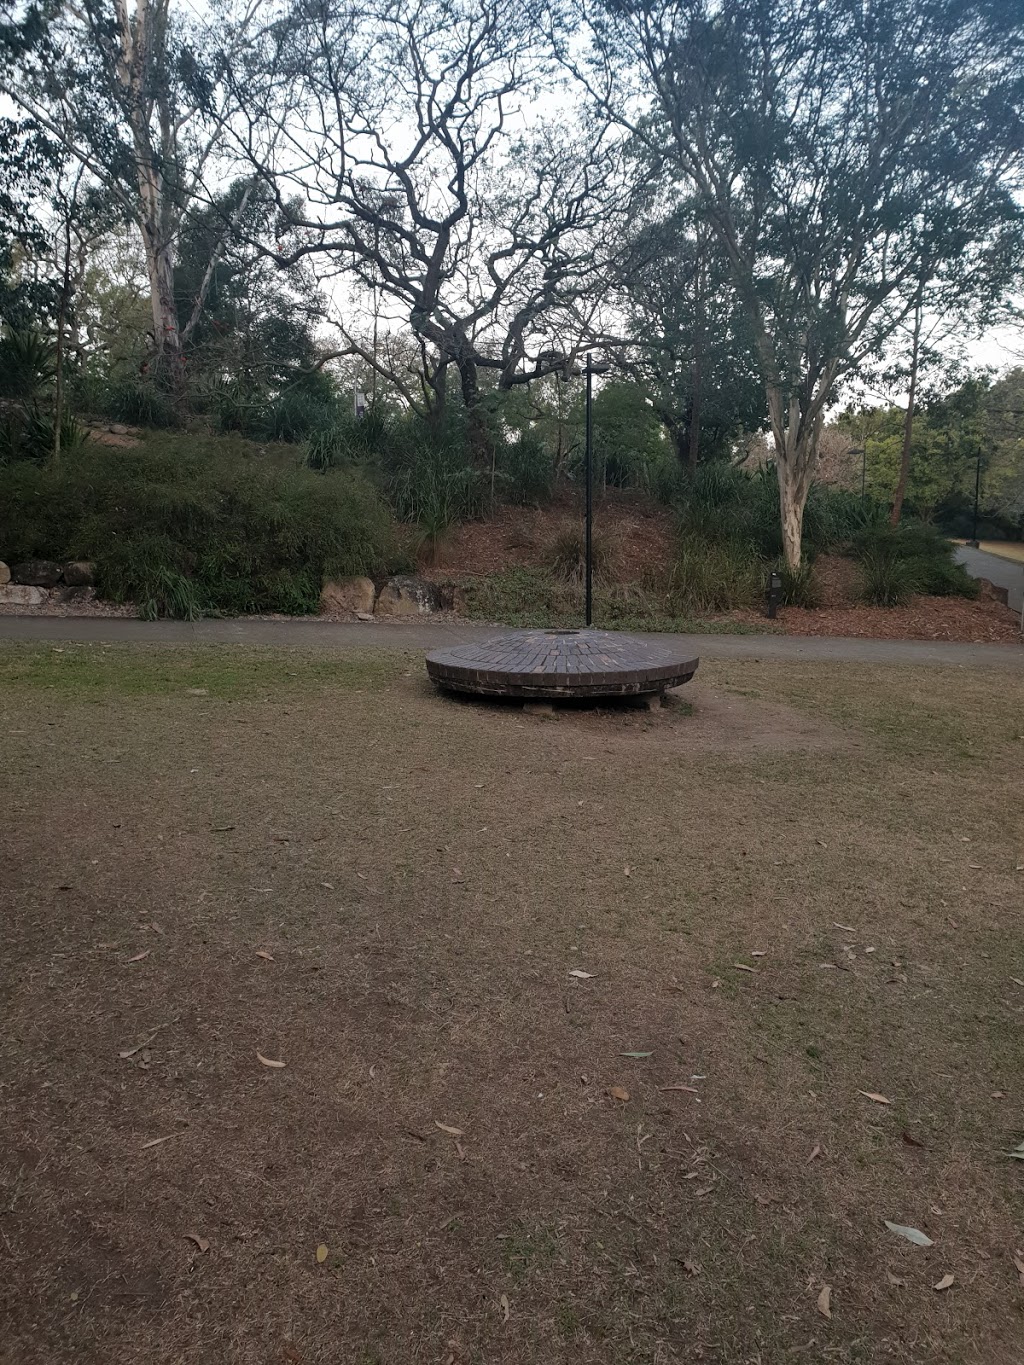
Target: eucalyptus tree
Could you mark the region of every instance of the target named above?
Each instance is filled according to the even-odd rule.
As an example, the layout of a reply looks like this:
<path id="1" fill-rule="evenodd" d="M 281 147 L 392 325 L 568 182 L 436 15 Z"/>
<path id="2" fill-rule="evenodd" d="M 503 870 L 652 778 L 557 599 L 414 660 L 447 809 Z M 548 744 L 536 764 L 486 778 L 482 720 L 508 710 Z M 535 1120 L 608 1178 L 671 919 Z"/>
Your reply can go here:
<path id="1" fill-rule="evenodd" d="M 197 315 L 181 326 L 174 297 L 174 268 L 182 219 L 206 174 L 232 110 L 230 96 L 210 55 L 214 48 L 236 56 L 253 21 L 254 10 L 220 10 L 204 22 L 173 0 L 44 0 L 27 8 L 18 26 L 25 40 L 8 93 L 27 121 L 42 130 L 110 194 L 140 233 L 149 284 L 155 366 L 179 395 L 184 389 L 184 346 Z"/>
<path id="2" fill-rule="evenodd" d="M 966 223 L 985 231 L 1019 217 L 1024 15 L 1004 0 L 685 0 L 577 0 L 590 40 L 585 53 L 575 41 L 559 41 L 560 55 L 598 107 L 644 145 L 684 193 L 693 197 L 718 242 L 750 327 L 775 447 L 783 541 L 788 564 L 800 565 L 803 514 L 815 470 L 818 438 L 839 386 L 884 347 L 911 311 L 927 252 L 930 272 L 957 250 Z M 922 234 L 935 205 L 942 205 L 942 232 Z"/>

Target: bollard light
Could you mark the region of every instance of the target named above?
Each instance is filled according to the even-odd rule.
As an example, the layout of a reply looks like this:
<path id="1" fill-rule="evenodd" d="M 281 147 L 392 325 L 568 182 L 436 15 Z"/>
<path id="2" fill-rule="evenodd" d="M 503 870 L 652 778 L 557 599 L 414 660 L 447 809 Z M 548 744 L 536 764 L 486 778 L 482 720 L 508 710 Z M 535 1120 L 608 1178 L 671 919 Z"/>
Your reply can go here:
<path id="1" fill-rule="evenodd" d="M 782 578 L 778 571 L 772 570 L 768 576 L 766 591 L 766 614 L 769 619 L 776 619 L 779 600 L 782 584 Z"/>

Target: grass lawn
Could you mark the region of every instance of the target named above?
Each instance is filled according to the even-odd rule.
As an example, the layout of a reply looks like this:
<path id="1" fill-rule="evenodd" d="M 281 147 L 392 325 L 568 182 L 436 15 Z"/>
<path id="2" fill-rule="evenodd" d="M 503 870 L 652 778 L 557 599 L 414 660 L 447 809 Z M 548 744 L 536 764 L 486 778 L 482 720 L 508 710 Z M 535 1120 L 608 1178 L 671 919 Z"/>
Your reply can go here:
<path id="1" fill-rule="evenodd" d="M 1024 564 L 1024 544 L 1015 542 L 984 541 L 980 543 L 980 548 L 984 551 L 1015 562 Z"/>
<path id="2" fill-rule="evenodd" d="M 949 669 L 714 663 L 662 713 L 577 711 L 546 718 L 435 697 L 413 655 L 316 657 L 282 651 L 0 648 L 0 889 L 4 945 L 0 960 L 0 1359 L 26 1365 L 215 1362 L 298 1365 L 626 1365 L 878 1362 L 1019 1365 L 1024 1351 L 1024 1162 L 1008 1158 L 1024 1128 L 1024 825 L 1021 814 L 1024 690 L 1015 674 Z M 935 1244 L 923 1250 L 887 1230 L 884 1219 L 921 1229 Z"/>

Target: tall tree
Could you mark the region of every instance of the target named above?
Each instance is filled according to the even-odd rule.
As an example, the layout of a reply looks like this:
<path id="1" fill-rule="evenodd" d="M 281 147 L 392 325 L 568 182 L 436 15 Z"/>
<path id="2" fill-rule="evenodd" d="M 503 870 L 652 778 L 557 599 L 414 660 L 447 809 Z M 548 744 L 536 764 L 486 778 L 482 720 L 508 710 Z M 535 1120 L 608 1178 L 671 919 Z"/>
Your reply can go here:
<path id="1" fill-rule="evenodd" d="M 551 57 L 535 0 L 296 0 L 285 21 L 267 32 L 258 63 L 234 73 L 248 122 L 238 139 L 239 151 L 277 196 L 282 215 L 302 241 L 276 253 L 279 265 L 316 257 L 322 274 L 349 272 L 359 290 L 387 301 L 389 325 L 404 320 L 422 348 L 425 383 L 434 409 L 443 407 L 452 370 L 466 405 L 474 414 L 483 406 L 482 368 L 495 371 L 499 392 L 565 366 L 551 323 L 555 314 L 569 315 L 616 246 L 615 234 L 629 210 L 621 156 L 609 138 L 608 118 L 582 124 L 568 108 L 546 121 L 535 114 L 539 93 L 550 86 Z M 363 360 L 379 366 L 380 357 L 362 345 Z"/>
<path id="2" fill-rule="evenodd" d="M 180 324 L 174 296 L 174 272 L 180 224 L 231 113 L 230 97 L 202 51 L 215 45 L 197 21 L 180 17 L 170 0 L 50 0 L 30 6 L 23 18 L 24 53 L 10 93 L 17 106 L 113 195 L 141 235 L 150 290 L 154 363 L 174 391 L 184 392 L 183 346 L 190 326 Z M 217 17 L 218 46 L 235 53 L 243 43 L 253 12 L 244 10 L 236 19 L 222 11 Z"/>
<path id="3" fill-rule="evenodd" d="M 656 216 L 631 232 L 617 272 L 615 296 L 626 322 L 626 336 L 604 338 L 617 368 L 645 390 L 658 416 L 671 437 L 680 463 L 692 474 L 700 458 L 723 456 L 740 433 L 759 427 L 765 419 L 765 402 L 750 331 L 716 237 L 689 205 L 682 204 L 663 217 Z"/>
<path id="4" fill-rule="evenodd" d="M 750 324 L 775 446 L 783 541 L 788 564 L 799 566 L 804 508 L 814 475 L 818 437 L 838 385 L 884 345 L 911 310 L 922 254 L 918 224 L 938 202 L 952 221 L 1005 224 L 1021 215 L 1014 193 L 1020 178 L 1024 46 L 1020 10 L 1003 0 L 730 0 L 609 0 L 596 15 L 582 4 L 592 42 L 584 58 L 572 42 L 561 43 L 562 57 L 599 105 L 660 157 L 683 189 L 697 197 L 703 216 L 719 241 Z"/>

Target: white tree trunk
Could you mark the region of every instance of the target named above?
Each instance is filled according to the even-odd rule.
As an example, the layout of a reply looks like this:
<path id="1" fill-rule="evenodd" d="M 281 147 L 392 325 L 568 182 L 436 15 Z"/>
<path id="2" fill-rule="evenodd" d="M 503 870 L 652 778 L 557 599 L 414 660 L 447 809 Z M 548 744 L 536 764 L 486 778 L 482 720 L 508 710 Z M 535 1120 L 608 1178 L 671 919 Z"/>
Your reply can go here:
<path id="1" fill-rule="evenodd" d="M 767 389 L 769 413 L 776 450 L 776 469 L 779 488 L 781 533 L 786 564 L 792 570 L 799 570 L 802 559 L 802 533 L 804 513 L 812 482 L 822 421 L 820 406 L 813 416 L 802 410 L 798 398 L 792 395 L 787 400 L 781 388 L 768 384 Z"/>

